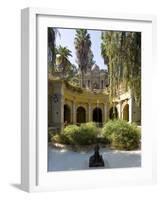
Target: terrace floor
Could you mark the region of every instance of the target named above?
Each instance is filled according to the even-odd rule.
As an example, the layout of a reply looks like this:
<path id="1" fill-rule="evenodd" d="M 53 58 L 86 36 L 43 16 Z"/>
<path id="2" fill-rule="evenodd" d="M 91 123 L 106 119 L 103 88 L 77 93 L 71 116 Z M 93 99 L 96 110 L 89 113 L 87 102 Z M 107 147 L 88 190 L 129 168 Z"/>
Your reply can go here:
<path id="1" fill-rule="evenodd" d="M 95 152 L 92 150 L 87 151 L 82 151 L 78 152 L 66 149 L 62 149 L 49 146 L 48 151 L 48 171 L 56 171 L 77 170 L 83 170 L 92 169 L 88 167 L 89 161 L 89 157 Z M 124 168 L 137 167 L 141 167 L 141 152 L 140 150 L 134 151 L 123 151 L 113 150 L 106 148 L 100 148 L 100 153 L 103 157 L 105 164 L 105 168 Z"/>

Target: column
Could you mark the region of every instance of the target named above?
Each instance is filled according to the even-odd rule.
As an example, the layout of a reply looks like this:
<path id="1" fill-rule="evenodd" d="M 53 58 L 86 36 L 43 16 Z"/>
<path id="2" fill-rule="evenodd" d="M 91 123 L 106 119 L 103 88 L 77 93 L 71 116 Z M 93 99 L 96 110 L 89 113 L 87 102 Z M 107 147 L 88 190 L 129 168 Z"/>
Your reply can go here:
<path id="1" fill-rule="evenodd" d="M 89 102 L 88 107 L 88 120 L 89 122 L 92 121 L 91 116 L 91 104 Z"/>
<path id="2" fill-rule="evenodd" d="M 132 105 L 133 107 L 132 102 L 132 97 L 130 97 L 129 101 L 128 99 L 129 109 L 129 121 L 131 124 L 132 120 Z"/>
<path id="3" fill-rule="evenodd" d="M 105 102 L 104 107 L 104 122 L 108 121 L 107 120 L 107 104 Z"/>
<path id="4" fill-rule="evenodd" d="M 61 99 L 61 118 L 60 122 L 61 126 L 61 133 L 65 132 L 64 131 L 64 91 L 62 86 L 62 88 L 60 97 Z"/>
<path id="5" fill-rule="evenodd" d="M 64 92 L 62 82 L 58 81 L 59 82 L 55 82 L 54 85 L 53 90 L 54 88 L 54 93 L 52 99 L 52 112 L 53 126 L 58 129 L 58 130 L 61 134 L 63 132 L 64 122 Z"/>
<path id="6" fill-rule="evenodd" d="M 73 113 L 71 114 L 73 114 L 72 119 L 73 117 L 73 124 L 76 124 L 76 105 L 75 101 L 73 101 L 73 105 L 72 109 Z"/>
<path id="7" fill-rule="evenodd" d="M 122 113 L 122 102 L 120 101 L 118 105 L 118 115 L 119 119 L 122 119 L 123 118 Z"/>

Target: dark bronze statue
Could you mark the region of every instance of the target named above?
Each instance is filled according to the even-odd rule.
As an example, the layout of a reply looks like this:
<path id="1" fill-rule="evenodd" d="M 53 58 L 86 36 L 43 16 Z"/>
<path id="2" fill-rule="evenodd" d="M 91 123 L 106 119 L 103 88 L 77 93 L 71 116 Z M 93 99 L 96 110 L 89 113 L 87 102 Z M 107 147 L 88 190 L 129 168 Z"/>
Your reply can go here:
<path id="1" fill-rule="evenodd" d="M 89 159 L 89 167 L 104 167 L 104 161 L 102 155 L 99 154 L 99 148 L 100 148 L 98 144 L 97 144 L 94 149 L 95 152 L 94 153 Z"/>

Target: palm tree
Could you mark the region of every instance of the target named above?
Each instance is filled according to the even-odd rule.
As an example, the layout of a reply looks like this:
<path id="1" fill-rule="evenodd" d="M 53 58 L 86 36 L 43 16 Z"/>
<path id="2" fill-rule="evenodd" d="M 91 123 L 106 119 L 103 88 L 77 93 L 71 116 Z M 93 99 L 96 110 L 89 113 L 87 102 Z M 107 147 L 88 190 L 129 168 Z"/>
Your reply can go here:
<path id="1" fill-rule="evenodd" d="M 83 88 L 85 84 L 84 75 L 84 74 L 87 70 L 87 68 L 89 64 L 89 56 L 90 58 L 89 54 L 93 55 L 92 54 L 90 47 L 91 49 L 91 43 L 90 36 L 86 29 L 77 29 L 76 32 L 75 39 L 74 43 L 76 51 L 77 61 L 79 68 L 82 74 L 82 84 Z"/>
<path id="2" fill-rule="evenodd" d="M 57 34 L 60 36 L 60 35 L 59 31 L 55 28 L 53 28 L 49 27 L 48 30 L 48 64 L 51 68 L 52 66 L 52 72 L 53 72 L 55 64 L 56 56 L 56 44 L 55 42 Z"/>
<path id="3" fill-rule="evenodd" d="M 64 76 L 68 70 L 71 66 L 71 62 L 69 60 L 69 56 L 72 56 L 71 51 L 66 47 L 59 46 L 56 50 L 56 63 L 61 70 Z"/>

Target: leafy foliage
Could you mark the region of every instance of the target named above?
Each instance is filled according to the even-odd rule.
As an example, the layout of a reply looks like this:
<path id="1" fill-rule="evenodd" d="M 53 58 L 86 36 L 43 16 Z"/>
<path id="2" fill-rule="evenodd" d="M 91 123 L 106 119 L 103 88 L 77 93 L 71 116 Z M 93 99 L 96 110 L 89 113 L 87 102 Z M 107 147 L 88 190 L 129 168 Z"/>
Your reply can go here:
<path id="1" fill-rule="evenodd" d="M 138 148 L 140 144 L 140 129 L 134 124 L 130 124 L 127 122 L 123 120 L 112 120 L 108 122 L 107 122 L 104 127 L 102 131 L 102 133 L 107 140 L 111 143 L 112 147 L 122 150 L 133 150 Z"/>
<path id="2" fill-rule="evenodd" d="M 56 63 L 59 69 L 61 69 L 62 73 L 63 71 L 64 76 L 66 72 L 69 71 L 72 65 L 69 60 L 69 57 L 72 56 L 71 52 L 67 47 L 63 47 L 60 45 L 56 50 Z"/>
<path id="3" fill-rule="evenodd" d="M 77 145 L 78 144 L 83 145 L 87 145 L 96 143 L 98 132 L 98 130 L 95 123 L 91 122 L 85 124 L 81 124 L 80 128 L 80 132 L 77 134 L 75 134 L 75 138 L 74 139 Z"/>
<path id="4" fill-rule="evenodd" d="M 141 33 L 139 32 L 125 32 L 107 31 L 103 31 L 102 34 L 101 52 L 104 59 L 104 62 L 108 67 L 110 96 L 111 100 L 118 95 L 119 95 L 120 89 L 124 90 L 124 92 L 130 87 L 136 102 L 140 105 L 141 101 Z"/>
<path id="5" fill-rule="evenodd" d="M 51 138 L 51 142 L 55 143 L 66 144 L 70 144 L 69 139 L 66 135 L 62 134 L 60 134 L 60 133 L 55 135 Z"/>
<path id="6" fill-rule="evenodd" d="M 87 145 L 96 143 L 97 139 L 97 134 L 98 136 L 99 132 L 97 128 L 95 123 L 91 122 L 85 124 L 81 124 L 81 126 L 80 127 L 76 125 L 67 125 L 69 126 L 65 127 L 64 132 L 63 134 L 58 134 L 54 136 L 53 136 L 52 140 L 53 142 L 57 142 L 65 144 L 80 145 Z"/>
<path id="7" fill-rule="evenodd" d="M 91 48 L 91 43 L 90 36 L 87 31 L 86 29 L 76 29 L 75 41 L 74 42 L 76 51 L 77 61 L 78 65 L 81 70 L 81 71 L 85 71 L 87 70 L 88 62 L 88 54 L 91 53 L 90 46 Z"/>
<path id="8" fill-rule="evenodd" d="M 82 74 L 82 81 L 83 81 L 82 85 L 84 86 L 84 74 L 87 70 L 88 67 L 94 63 L 93 58 L 93 54 L 91 48 L 91 43 L 90 36 L 86 29 L 76 29 L 76 33 L 74 41 L 75 48 L 76 50 L 77 62 L 80 70 Z"/>
<path id="9" fill-rule="evenodd" d="M 56 46 L 55 42 L 57 34 L 60 36 L 60 35 L 59 31 L 55 28 L 53 28 L 49 27 L 48 30 L 48 63 L 51 68 L 52 66 L 52 72 L 53 72 L 55 64 L 56 56 Z"/>
<path id="10" fill-rule="evenodd" d="M 54 136 L 58 133 L 54 130 L 49 128 L 48 131 L 48 142 L 51 142 L 53 137 Z"/>
<path id="11" fill-rule="evenodd" d="M 88 63 L 87 68 L 91 69 L 91 67 L 95 64 L 93 52 L 92 51 L 90 47 L 88 55 Z"/>
<path id="12" fill-rule="evenodd" d="M 89 145 L 98 143 L 105 144 L 109 144 L 114 148 L 120 150 L 134 150 L 139 148 L 140 144 L 141 135 L 140 130 L 135 124 L 130 124 L 127 122 L 123 120 L 111 120 L 105 124 L 102 130 L 98 128 L 94 122 L 90 122 L 85 124 L 81 124 L 81 126 L 73 125 L 69 125 L 64 129 L 64 133 L 62 134 L 54 134 L 51 139 L 51 141 L 55 143 L 55 142 L 63 144 L 78 145 Z"/>
<path id="13" fill-rule="evenodd" d="M 69 81 L 65 80 L 64 82 L 67 88 L 73 91 L 74 92 L 83 93 L 83 89 L 80 87 L 76 85 L 69 83 Z"/>
<path id="14" fill-rule="evenodd" d="M 72 64 L 71 65 L 70 69 L 66 72 L 66 79 L 69 83 L 71 85 L 76 87 L 80 87 L 80 82 L 78 72 L 78 67 L 77 69 L 76 65 Z"/>

